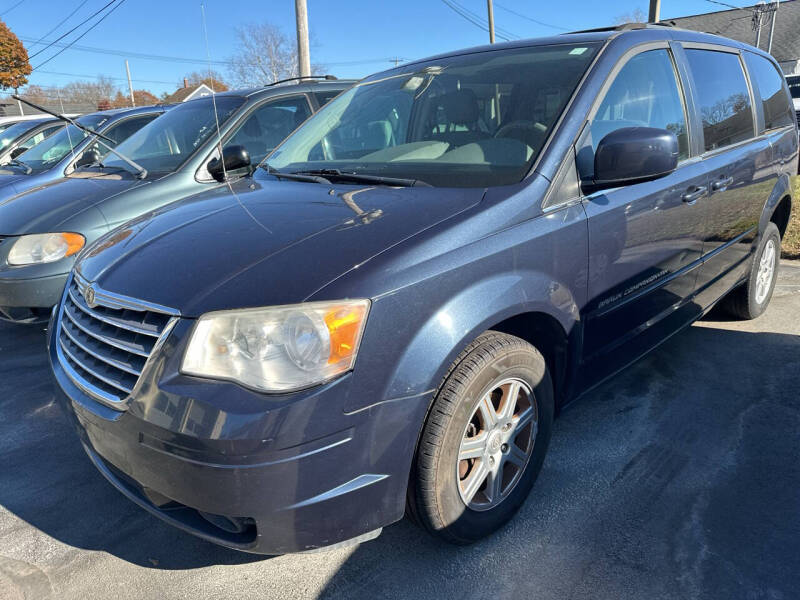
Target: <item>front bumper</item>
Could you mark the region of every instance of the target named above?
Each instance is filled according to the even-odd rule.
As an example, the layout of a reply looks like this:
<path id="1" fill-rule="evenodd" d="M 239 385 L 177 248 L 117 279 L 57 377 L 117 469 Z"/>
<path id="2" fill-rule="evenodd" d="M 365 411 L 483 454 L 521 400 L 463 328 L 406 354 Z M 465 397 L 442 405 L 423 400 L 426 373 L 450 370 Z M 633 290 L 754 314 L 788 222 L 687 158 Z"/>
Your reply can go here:
<path id="1" fill-rule="evenodd" d="M 409 469 L 417 435 L 429 401 L 429 394 L 376 404 L 367 409 L 349 414 L 343 408 L 354 387 L 351 375 L 324 386 L 288 396 L 264 396 L 225 382 L 214 382 L 180 375 L 178 366 L 183 340 L 192 323 L 183 320 L 175 327 L 149 372 L 158 374 L 158 385 L 146 381 L 121 413 L 98 403 L 76 387 L 66 374 L 57 359 L 55 334 L 49 341 L 49 353 L 61 403 L 75 425 L 93 463 L 110 482 L 133 501 L 165 521 L 215 543 L 247 552 L 278 554 L 328 547 L 350 540 L 368 539 L 383 527 L 403 517 Z"/>
<path id="2" fill-rule="evenodd" d="M 52 307 L 59 302 L 69 273 L 27 278 L 17 277 L 11 278 L 0 275 L 0 318 L 17 322 L 28 322 L 42 320 L 46 320 Z"/>

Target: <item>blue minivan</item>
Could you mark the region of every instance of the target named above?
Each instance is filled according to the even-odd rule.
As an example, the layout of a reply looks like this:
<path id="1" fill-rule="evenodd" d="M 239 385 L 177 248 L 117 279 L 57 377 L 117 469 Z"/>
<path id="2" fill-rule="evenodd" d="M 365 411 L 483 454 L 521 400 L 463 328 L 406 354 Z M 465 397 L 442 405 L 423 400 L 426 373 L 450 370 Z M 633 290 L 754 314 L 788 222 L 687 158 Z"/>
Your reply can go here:
<path id="1" fill-rule="evenodd" d="M 711 35 L 657 26 L 629 26 L 464 50 L 407 64 L 365 79 L 330 102 L 277 148 L 252 174 L 124 224 L 81 252 L 50 326 L 49 354 L 61 397 L 93 464 L 128 498 L 169 523 L 221 545 L 256 553 L 294 552 L 368 539 L 407 514 L 432 533 L 458 545 L 476 541 L 504 525 L 527 498 L 545 458 L 555 416 L 560 409 L 722 302 L 739 318 L 756 318 L 769 304 L 792 202 L 790 176 L 797 173 L 798 135 L 788 90 L 775 59 L 752 47 Z"/>

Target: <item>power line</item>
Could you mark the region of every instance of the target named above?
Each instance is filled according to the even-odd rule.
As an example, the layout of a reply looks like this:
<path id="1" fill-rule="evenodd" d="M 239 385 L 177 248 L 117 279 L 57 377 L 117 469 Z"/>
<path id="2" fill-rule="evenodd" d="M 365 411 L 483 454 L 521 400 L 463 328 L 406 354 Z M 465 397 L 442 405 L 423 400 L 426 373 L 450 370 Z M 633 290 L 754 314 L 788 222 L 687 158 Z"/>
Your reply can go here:
<path id="1" fill-rule="evenodd" d="M 483 17 L 461 4 L 456 0 L 450 0 L 451 3 L 461 10 L 467 13 L 472 17 L 473 21 L 477 21 L 483 25 L 484 21 Z M 495 26 L 495 31 L 499 32 L 508 38 L 516 38 L 520 37 L 502 28 Z M 488 23 L 487 25 L 487 32 L 488 30 Z"/>
<path id="2" fill-rule="evenodd" d="M 54 59 L 70 47 L 73 43 L 78 41 L 100 24 L 126 1 L 124 0 L 118 0 L 120 1 L 96 22 L 79 36 L 65 47 L 32 69 L 35 70 Z"/>
<path id="3" fill-rule="evenodd" d="M 89 21 L 112 4 L 118 0 L 112 0 L 98 10 L 83 21 L 74 27 L 40 50 L 29 56 L 29 60 L 30 59 L 40 54 L 62 39 L 70 34 L 83 25 Z"/>
<path id="4" fill-rule="evenodd" d="M 482 21 L 473 16 L 462 7 L 456 4 L 451 0 L 442 0 L 443 3 L 463 18 L 484 31 L 489 32 L 488 25 L 484 25 Z M 511 39 L 498 31 L 495 35 L 508 42 Z"/>
<path id="5" fill-rule="evenodd" d="M 0 17 L 4 16 L 16 8 L 24 2 L 26 1 L 24 0 L 19 0 L 19 1 L 6 10 L 1 13 L 0 12 Z"/>
<path id="6" fill-rule="evenodd" d="M 503 10 L 518 17 L 529 21 L 539 25 L 547 27 L 564 31 L 569 31 L 569 29 L 563 27 L 550 24 L 530 17 L 524 14 L 515 11 L 496 2 L 494 2 L 494 6 Z"/>
<path id="7" fill-rule="evenodd" d="M 68 20 L 81 8 L 85 5 L 88 0 L 82 0 L 75 9 L 71 12 L 55 26 L 42 36 L 35 42 L 28 47 L 31 48 L 41 43 L 44 39 L 55 31 Z"/>

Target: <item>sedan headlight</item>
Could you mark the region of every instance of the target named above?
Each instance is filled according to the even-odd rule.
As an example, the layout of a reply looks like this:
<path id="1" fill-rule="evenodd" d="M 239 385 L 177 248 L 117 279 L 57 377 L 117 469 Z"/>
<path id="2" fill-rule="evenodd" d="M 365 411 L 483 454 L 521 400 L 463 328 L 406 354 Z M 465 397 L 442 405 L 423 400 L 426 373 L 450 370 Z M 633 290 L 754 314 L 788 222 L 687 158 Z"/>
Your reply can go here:
<path id="1" fill-rule="evenodd" d="M 247 387 L 266 392 L 289 392 L 321 384 L 353 368 L 369 308 L 369 300 L 347 300 L 331 302 L 315 302 L 284 306 L 208 313 L 200 318 L 195 326 L 182 362 L 181 372 L 188 375 L 235 381 Z"/>
<path id="2" fill-rule="evenodd" d="M 84 236 L 76 233 L 48 233 L 40 234 L 24 235 L 16 239 L 8 255 L 8 264 L 15 266 L 51 263 L 75 254 L 81 250 L 86 242 Z"/>

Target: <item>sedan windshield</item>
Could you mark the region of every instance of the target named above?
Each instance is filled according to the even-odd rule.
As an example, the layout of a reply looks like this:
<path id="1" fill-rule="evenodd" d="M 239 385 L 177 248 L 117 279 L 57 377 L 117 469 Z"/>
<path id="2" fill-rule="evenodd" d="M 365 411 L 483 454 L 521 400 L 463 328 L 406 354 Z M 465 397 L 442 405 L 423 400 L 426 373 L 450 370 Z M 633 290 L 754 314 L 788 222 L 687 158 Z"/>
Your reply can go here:
<path id="1" fill-rule="evenodd" d="M 0 151 L 5 149 L 7 147 L 15 140 L 29 131 L 37 127 L 37 126 L 44 121 L 36 120 L 29 120 L 16 123 L 12 125 L 0 133 Z"/>
<path id="2" fill-rule="evenodd" d="M 40 172 L 54 165 L 71 152 L 88 134 L 74 125 L 70 124 L 44 140 L 19 156 L 19 161 L 23 162 L 26 166 L 31 168 L 32 172 Z M 88 115 L 75 119 L 78 123 L 94 131 L 102 131 L 102 127 L 110 118 L 106 115 Z"/>
<path id="3" fill-rule="evenodd" d="M 480 187 L 516 183 L 526 175 L 600 45 L 583 43 L 540 46 L 473 53 L 415 64 L 371 77 L 337 97 L 285 141 L 267 159 L 267 167 L 285 173 L 333 171 L 407 179 L 439 186 Z"/>
<path id="4" fill-rule="evenodd" d="M 220 127 L 245 103 L 245 98 L 238 96 L 219 96 L 214 100 L 210 96 L 187 102 L 169 110 L 118 145 L 116 150 L 145 168 L 149 172 L 171 172 L 176 170 L 200 148 L 208 138 L 217 132 L 217 122 Z M 110 155 L 102 164 L 108 168 L 130 169 L 128 165 L 118 157 Z"/>

